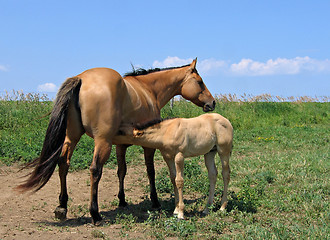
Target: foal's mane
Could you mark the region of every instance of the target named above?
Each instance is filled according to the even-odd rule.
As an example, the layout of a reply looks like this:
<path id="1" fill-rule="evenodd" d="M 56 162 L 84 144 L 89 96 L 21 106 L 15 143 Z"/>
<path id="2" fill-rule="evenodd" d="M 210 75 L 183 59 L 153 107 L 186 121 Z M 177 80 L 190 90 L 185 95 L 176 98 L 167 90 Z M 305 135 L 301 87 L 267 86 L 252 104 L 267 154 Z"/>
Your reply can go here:
<path id="1" fill-rule="evenodd" d="M 152 68 L 147 70 L 142 68 L 134 69 L 134 66 L 132 71 L 124 74 L 124 77 L 131 76 L 135 76 L 146 75 L 151 73 L 163 71 L 176 69 L 186 67 L 190 65 L 191 64 L 186 64 L 188 65 L 185 65 L 177 67 L 160 68 Z"/>
<path id="2" fill-rule="evenodd" d="M 165 122 L 164 121 L 173 119 L 175 118 L 164 118 L 166 119 L 161 118 L 159 119 L 154 119 L 150 121 L 143 123 L 139 123 L 134 126 L 135 128 L 139 130 L 143 130 L 149 127 L 151 127 L 161 123 L 161 122 Z"/>

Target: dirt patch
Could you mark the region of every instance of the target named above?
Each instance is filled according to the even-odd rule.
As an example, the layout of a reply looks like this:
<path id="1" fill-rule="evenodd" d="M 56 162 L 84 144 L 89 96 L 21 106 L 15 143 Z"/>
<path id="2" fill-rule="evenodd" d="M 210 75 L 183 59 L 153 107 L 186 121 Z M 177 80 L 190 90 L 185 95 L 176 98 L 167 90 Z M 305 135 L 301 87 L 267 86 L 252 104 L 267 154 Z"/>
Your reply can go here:
<path id="1" fill-rule="evenodd" d="M 5 166 L 0 166 L 0 205 L 1 209 L 0 216 L 0 239 L 103 239 L 121 239 L 125 238 L 138 239 L 143 239 L 147 238 L 147 233 L 131 229 L 127 236 L 127 231 L 122 230 L 124 225 L 119 223 L 118 216 L 125 214 L 134 217 L 136 222 L 144 222 L 148 217 L 148 211 L 151 207 L 151 203 L 148 199 L 148 195 L 145 191 L 145 187 L 148 183 L 144 164 L 140 166 L 129 166 L 128 173 L 125 179 L 126 199 L 129 203 L 129 207 L 124 209 L 118 208 L 118 200 L 117 196 L 118 188 L 118 179 L 116 173 L 116 169 L 109 169 L 105 168 L 103 174 L 99 187 L 99 206 L 101 214 L 104 219 L 104 226 L 95 227 L 91 223 L 91 219 L 88 211 L 90 191 L 89 182 L 89 171 L 85 170 L 74 172 L 68 174 L 68 191 L 69 195 L 68 210 L 68 220 L 61 222 L 55 219 L 53 211 L 58 204 L 58 196 L 60 191 L 58 174 L 57 169 L 48 183 L 41 190 L 34 194 L 18 194 L 12 190 L 17 185 L 23 180 L 21 177 L 28 173 L 28 169 L 18 173 L 18 166 L 13 166 L 9 167 Z"/>

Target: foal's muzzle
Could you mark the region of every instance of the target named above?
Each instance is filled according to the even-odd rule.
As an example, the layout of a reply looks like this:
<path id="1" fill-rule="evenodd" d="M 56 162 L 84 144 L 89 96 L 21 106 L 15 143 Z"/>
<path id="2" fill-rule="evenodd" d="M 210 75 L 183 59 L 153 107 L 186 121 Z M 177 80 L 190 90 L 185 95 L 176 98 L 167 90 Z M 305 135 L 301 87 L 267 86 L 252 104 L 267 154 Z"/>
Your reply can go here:
<path id="1" fill-rule="evenodd" d="M 206 112 L 213 111 L 215 108 L 216 103 L 217 102 L 213 101 L 209 103 L 206 103 L 203 108 L 203 111 Z"/>

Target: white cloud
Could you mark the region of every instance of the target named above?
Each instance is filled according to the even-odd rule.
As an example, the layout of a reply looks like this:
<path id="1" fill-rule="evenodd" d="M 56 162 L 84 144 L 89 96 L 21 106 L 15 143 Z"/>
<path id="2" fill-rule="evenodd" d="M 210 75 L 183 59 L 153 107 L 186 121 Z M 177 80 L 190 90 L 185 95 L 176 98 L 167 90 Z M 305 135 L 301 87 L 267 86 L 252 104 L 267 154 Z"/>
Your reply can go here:
<path id="1" fill-rule="evenodd" d="M 238 75 L 253 76 L 276 75 L 290 75 L 297 74 L 301 73 L 305 71 L 312 72 L 319 72 L 330 71 L 330 61 L 327 59 L 322 61 L 313 59 L 307 56 L 305 57 L 298 57 L 290 59 L 284 58 L 270 59 L 265 62 L 261 62 L 255 61 L 251 59 L 243 59 L 238 63 L 231 64 L 229 70 L 230 72 Z"/>
<path id="2" fill-rule="evenodd" d="M 182 59 L 178 57 L 172 57 L 168 56 L 164 61 L 157 61 L 157 60 L 153 62 L 153 67 L 156 68 L 160 68 L 173 67 L 185 65 L 190 63 L 194 60 L 192 58 L 184 59 Z"/>
<path id="3" fill-rule="evenodd" d="M 0 71 L 8 71 L 8 67 L 4 66 L 5 65 L 0 65 Z"/>
<path id="4" fill-rule="evenodd" d="M 227 62 L 223 60 L 218 60 L 211 58 L 212 59 L 207 59 L 203 60 L 199 63 L 197 65 L 197 69 L 203 74 L 209 74 L 214 73 L 220 70 L 225 71 L 225 70 L 228 66 Z"/>
<path id="5" fill-rule="evenodd" d="M 46 84 L 39 85 L 37 89 L 39 90 L 37 91 L 44 92 L 56 92 L 57 90 L 57 86 L 55 84 L 51 83 L 44 83 Z"/>
<path id="6" fill-rule="evenodd" d="M 213 75 L 221 73 L 226 74 L 243 76 L 288 75 L 301 74 L 299 73 L 308 72 L 313 73 L 330 72 L 330 60 L 327 59 L 323 60 L 317 60 L 306 56 L 307 57 L 284 58 L 270 59 L 265 62 L 261 62 L 250 59 L 242 59 L 237 63 L 230 64 L 229 61 L 219 60 L 212 58 L 202 60 L 197 62 L 197 68 L 202 75 Z M 154 61 L 152 66 L 160 68 L 180 66 L 191 63 L 193 58 L 183 59 L 176 57 L 168 57 L 162 61 Z"/>
<path id="7" fill-rule="evenodd" d="M 213 72 L 217 70 L 222 69 L 227 66 L 226 62 L 222 60 L 218 60 L 212 58 L 199 61 L 197 63 L 197 69 L 203 74 L 209 74 L 207 73 Z M 157 60 L 153 62 L 153 67 L 158 68 L 174 67 L 189 64 L 193 61 L 193 58 L 182 59 L 178 57 L 168 57 L 162 61 L 157 61 Z"/>

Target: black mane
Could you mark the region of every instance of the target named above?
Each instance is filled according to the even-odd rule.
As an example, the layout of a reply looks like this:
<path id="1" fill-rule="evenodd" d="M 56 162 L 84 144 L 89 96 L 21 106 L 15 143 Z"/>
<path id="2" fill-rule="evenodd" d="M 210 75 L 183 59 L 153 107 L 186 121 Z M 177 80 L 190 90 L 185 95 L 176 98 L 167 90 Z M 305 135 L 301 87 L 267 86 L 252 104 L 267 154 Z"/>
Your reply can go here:
<path id="1" fill-rule="evenodd" d="M 134 126 L 135 128 L 139 130 L 143 130 L 147 128 L 155 125 L 167 120 L 173 119 L 175 118 L 168 118 L 162 119 L 164 118 L 160 118 L 158 119 L 154 119 L 150 121 L 143 123 L 139 123 Z"/>
<path id="2" fill-rule="evenodd" d="M 131 76 L 135 76 L 146 75 L 150 73 L 158 72 L 168 70 L 176 69 L 189 66 L 191 64 L 186 64 L 188 65 L 185 65 L 177 67 L 160 68 L 152 68 L 147 70 L 142 68 L 134 69 L 134 66 L 132 72 L 125 73 L 124 76 L 124 77 Z"/>

